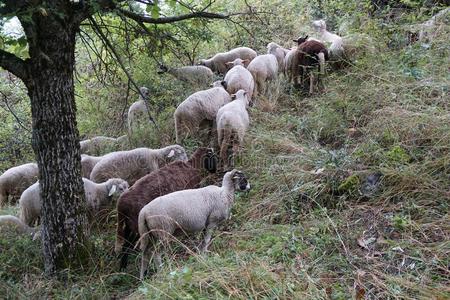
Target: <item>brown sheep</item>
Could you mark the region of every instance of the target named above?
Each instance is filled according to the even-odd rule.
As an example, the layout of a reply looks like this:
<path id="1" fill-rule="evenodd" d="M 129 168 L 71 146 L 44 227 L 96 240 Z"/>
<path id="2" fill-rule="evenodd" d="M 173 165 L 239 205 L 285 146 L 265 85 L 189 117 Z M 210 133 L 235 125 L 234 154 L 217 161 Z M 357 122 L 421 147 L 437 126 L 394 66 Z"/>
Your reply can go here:
<path id="1" fill-rule="evenodd" d="M 294 40 L 298 45 L 296 54 L 290 66 L 292 75 L 293 75 L 294 85 L 299 86 L 298 78 L 300 75 L 302 83 L 308 72 L 310 76 L 310 86 L 309 93 L 312 94 L 314 85 L 314 74 L 310 70 L 317 66 L 319 71 L 322 76 L 325 72 L 325 61 L 329 59 L 328 51 L 324 44 L 316 40 L 307 40 L 308 36 Z M 304 68 L 306 72 L 303 71 Z"/>
<path id="2" fill-rule="evenodd" d="M 202 179 L 204 178 L 204 169 L 211 173 L 216 171 L 217 160 L 212 149 L 201 147 L 195 151 L 187 162 L 177 161 L 171 163 L 159 169 L 154 171 L 138 180 L 129 190 L 122 194 L 117 203 L 117 217 L 118 219 L 115 252 L 121 257 L 120 269 L 126 268 L 129 251 L 133 248 L 139 237 L 138 224 L 138 218 L 140 210 L 147 204 L 158 197 L 164 195 L 177 191 L 187 189 L 198 188 Z"/>

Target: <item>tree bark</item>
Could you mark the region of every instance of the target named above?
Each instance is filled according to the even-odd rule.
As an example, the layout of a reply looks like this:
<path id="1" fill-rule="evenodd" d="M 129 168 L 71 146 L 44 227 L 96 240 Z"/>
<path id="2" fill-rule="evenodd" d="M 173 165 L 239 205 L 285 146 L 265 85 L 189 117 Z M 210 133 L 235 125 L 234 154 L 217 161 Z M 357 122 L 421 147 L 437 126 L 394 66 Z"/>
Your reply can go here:
<path id="1" fill-rule="evenodd" d="M 59 270 L 82 263 L 88 251 L 86 236 L 87 228 L 85 196 L 81 174 L 79 135 L 76 120 L 76 108 L 74 94 L 74 82 L 73 77 L 76 30 L 69 24 L 64 24 L 60 22 L 52 22 L 49 17 L 48 22 L 40 24 L 39 39 L 35 45 L 30 47 L 30 58 L 27 62 L 28 72 L 28 78 L 25 82 L 31 102 L 32 118 L 32 144 L 38 165 L 42 200 L 41 220 L 42 226 L 42 241 L 44 257 L 45 272 L 50 275 Z"/>

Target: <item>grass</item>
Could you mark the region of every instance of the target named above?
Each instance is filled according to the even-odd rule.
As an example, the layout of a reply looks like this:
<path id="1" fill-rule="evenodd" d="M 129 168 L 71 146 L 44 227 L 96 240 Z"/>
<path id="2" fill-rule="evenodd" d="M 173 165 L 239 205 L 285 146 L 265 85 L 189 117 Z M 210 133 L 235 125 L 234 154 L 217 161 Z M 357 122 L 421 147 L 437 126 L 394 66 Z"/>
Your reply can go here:
<path id="1" fill-rule="evenodd" d="M 115 218 L 113 212 L 107 224 L 93 228 L 92 237 L 95 245 L 91 262 L 84 270 L 64 270 L 62 279 L 46 278 L 43 274 L 40 242 L 5 231 L 0 239 L 0 294 L 6 298 L 143 299 L 351 299 L 450 299 L 450 224 L 449 214 L 450 192 L 450 140 L 448 59 L 450 52 L 447 41 L 444 37 L 425 49 L 418 44 L 399 49 L 387 50 L 382 55 L 362 57 L 351 66 L 341 71 L 330 73 L 325 82 L 326 91 L 308 98 L 292 90 L 283 78 L 273 84 L 269 92 L 258 99 L 258 108 L 251 108 L 251 127 L 247 136 L 243 154 L 237 164 L 249 177 L 253 189 L 247 194 L 238 195 L 231 219 L 216 232 L 209 254 L 197 255 L 194 241 L 185 240 L 175 243 L 167 250 L 162 271 L 142 282 L 138 280 L 139 257 L 132 258 L 130 265 L 124 272 L 118 272 L 118 264 L 113 254 Z M 174 138 L 170 111 L 160 115 L 161 143 L 153 135 L 140 143 L 147 145 L 172 142 Z M 0 214 L 17 214 L 17 208 L 6 207 Z M 193 140 L 189 150 L 197 143 Z"/>

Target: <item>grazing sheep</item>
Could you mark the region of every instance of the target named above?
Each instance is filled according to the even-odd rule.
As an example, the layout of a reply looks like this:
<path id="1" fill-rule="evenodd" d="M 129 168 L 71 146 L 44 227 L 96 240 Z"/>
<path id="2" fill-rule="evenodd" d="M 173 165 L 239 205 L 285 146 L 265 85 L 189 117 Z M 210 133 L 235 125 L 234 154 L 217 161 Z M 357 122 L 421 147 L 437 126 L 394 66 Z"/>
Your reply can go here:
<path id="1" fill-rule="evenodd" d="M 238 152 L 239 148 L 243 143 L 244 136 L 249 126 L 249 116 L 247 110 L 249 103 L 249 98 L 247 92 L 243 90 L 239 90 L 237 93 L 232 95 L 233 101 L 219 109 L 216 120 L 217 124 L 218 140 L 218 144 L 220 147 L 220 153 L 219 157 L 222 165 L 224 168 L 228 168 L 228 148 L 232 145 L 233 152 L 233 156 Z"/>
<path id="2" fill-rule="evenodd" d="M 285 58 L 287 54 L 290 50 L 282 47 L 274 42 L 270 42 L 267 46 L 267 54 L 274 54 L 277 59 L 278 64 L 279 72 L 284 72 L 285 68 Z"/>
<path id="3" fill-rule="evenodd" d="M 178 68 L 170 68 L 164 65 L 160 65 L 160 69 L 157 74 L 169 73 L 179 80 L 185 82 L 196 85 L 201 87 L 203 86 L 207 86 L 213 82 L 214 74 L 211 69 L 205 66 L 200 65 L 194 66 L 186 66 Z"/>
<path id="4" fill-rule="evenodd" d="M 103 182 L 111 178 L 122 178 L 132 185 L 140 178 L 166 164 L 175 160 L 181 160 L 186 161 L 187 157 L 184 148 L 178 145 L 172 145 L 160 149 L 138 148 L 133 150 L 113 152 L 106 155 L 96 164 L 91 173 L 91 180 L 98 183 Z"/>
<path id="5" fill-rule="evenodd" d="M 248 66 L 247 69 L 253 77 L 254 81 L 254 90 L 253 95 L 255 98 L 258 92 L 264 93 L 267 87 L 266 85 L 266 81 L 275 80 L 280 69 L 280 67 L 276 56 L 272 54 L 266 54 L 264 55 L 260 55 L 253 59 Z"/>
<path id="6" fill-rule="evenodd" d="M 253 59 L 257 56 L 257 52 L 252 49 L 247 47 L 239 47 L 223 53 L 218 53 L 209 59 L 201 59 L 199 64 L 205 66 L 209 68 L 213 71 L 221 74 L 225 74 L 229 69 L 226 63 L 233 61 L 238 58 L 245 60 L 247 65 Z"/>
<path id="7" fill-rule="evenodd" d="M 247 92 L 249 98 L 251 101 L 253 93 L 255 84 L 252 74 L 244 66 L 244 62 L 240 57 L 231 62 L 227 62 L 227 65 L 233 66 L 227 73 L 224 78 L 224 80 L 226 83 L 226 89 L 229 94 L 234 94 L 238 91 L 242 89 Z"/>
<path id="8" fill-rule="evenodd" d="M 98 156 L 89 156 L 91 155 L 82 154 L 81 157 L 82 173 L 82 177 L 86 178 L 90 178 L 90 173 L 91 175 L 92 170 L 97 163 L 102 159 L 102 156 L 96 157 Z"/>
<path id="9" fill-rule="evenodd" d="M 297 86 L 299 85 L 298 80 L 299 75 L 303 83 L 303 80 L 309 72 L 310 84 L 309 93 L 312 94 L 314 89 L 314 85 L 315 81 L 314 76 L 314 72 L 310 71 L 317 65 L 322 76 L 325 72 L 325 61 L 328 60 L 328 52 L 325 45 L 315 40 L 308 40 L 308 36 L 294 40 L 298 44 L 297 48 L 296 53 L 289 66 L 292 77 L 293 77 L 294 85 Z"/>
<path id="10" fill-rule="evenodd" d="M 93 215 L 103 207 L 108 206 L 113 203 L 115 198 L 128 189 L 129 186 L 127 182 L 119 178 L 112 178 L 103 183 L 98 184 L 91 181 L 89 179 L 83 178 L 85 194 L 89 212 Z M 39 221 L 40 217 L 42 202 L 39 182 L 37 182 L 24 191 L 19 200 L 20 208 L 20 220 L 29 226 L 33 225 Z"/>
<path id="11" fill-rule="evenodd" d="M 176 137 L 176 142 L 180 144 L 184 138 L 185 138 L 190 134 L 196 133 L 205 121 L 209 123 L 214 123 L 218 109 L 232 100 L 226 89 L 225 82 L 218 81 L 213 84 L 213 88 L 207 90 L 199 91 L 191 95 L 178 106 L 174 113 L 174 117 Z"/>
<path id="12" fill-rule="evenodd" d="M 29 234 L 33 236 L 33 238 L 38 235 L 37 234 L 37 233 L 40 229 L 41 228 L 31 227 L 27 225 L 18 218 L 18 217 L 10 215 L 1 215 L 0 218 L 0 229 L 6 229 L 14 231 L 15 233 L 22 234 Z"/>
<path id="13" fill-rule="evenodd" d="M 80 141 L 80 148 L 81 154 L 95 155 L 99 156 L 111 151 L 116 151 L 122 149 L 124 146 L 124 141 L 127 140 L 123 136 L 116 138 L 109 137 L 103 136 L 97 136 L 86 140 Z"/>
<path id="14" fill-rule="evenodd" d="M 330 44 L 329 52 L 330 60 L 338 61 L 343 59 L 344 52 L 343 41 L 342 37 L 341 37 L 326 30 L 326 22 L 323 20 L 317 20 L 312 22 L 313 27 L 319 34 L 319 39 L 322 41 Z"/>
<path id="15" fill-rule="evenodd" d="M 200 248 L 202 252 L 206 251 L 209 245 L 214 229 L 222 222 L 230 218 L 230 211 L 234 203 L 235 197 L 235 191 L 247 191 L 251 188 L 244 174 L 237 170 L 232 170 L 224 175 L 222 187 L 211 185 L 203 188 L 182 190 L 159 197 L 150 202 L 139 212 L 138 223 L 140 238 L 140 248 L 142 252 L 142 258 L 140 274 L 140 279 L 142 280 L 147 270 L 150 256 L 150 242 L 154 247 L 158 241 L 169 242 L 170 236 L 178 230 L 187 233 L 193 233 L 205 230 L 205 234 L 204 239 Z M 161 265 L 161 254 L 155 249 L 155 260 L 157 270 Z"/>
<path id="16" fill-rule="evenodd" d="M 154 171 L 138 180 L 129 190 L 122 194 L 117 203 L 117 231 L 115 249 L 116 253 L 121 257 L 121 269 L 126 267 L 129 252 L 134 246 L 139 237 L 138 224 L 138 216 L 141 209 L 155 198 L 180 190 L 196 188 L 200 187 L 200 183 L 205 176 L 205 171 L 212 172 L 216 172 L 216 158 L 212 149 L 202 147 L 195 150 L 188 162 L 177 161 L 169 164 L 159 169 Z"/>
<path id="17" fill-rule="evenodd" d="M 284 61 L 284 76 L 288 78 L 288 82 L 292 82 L 294 77 L 293 78 L 292 69 L 293 61 L 297 54 L 297 47 L 294 47 L 288 51 L 285 56 Z"/>
<path id="18" fill-rule="evenodd" d="M 149 119 L 147 107 L 145 101 L 149 98 L 150 92 L 148 88 L 144 87 L 140 87 L 140 92 L 138 100 L 132 104 L 129 108 L 127 116 L 128 132 L 129 136 L 131 137 L 133 133 L 133 130 L 149 123 Z M 142 93 L 146 97 L 142 99 Z"/>
<path id="19" fill-rule="evenodd" d="M 0 177 L 0 206 L 2 206 L 8 202 L 8 198 L 10 195 L 10 203 L 15 204 L 24 190 L 25 190 L 31 185 L 38 180 L 38 167 L 36 163 L 29 163 L 22 165 L 11 168 L 4 172 Z"/>

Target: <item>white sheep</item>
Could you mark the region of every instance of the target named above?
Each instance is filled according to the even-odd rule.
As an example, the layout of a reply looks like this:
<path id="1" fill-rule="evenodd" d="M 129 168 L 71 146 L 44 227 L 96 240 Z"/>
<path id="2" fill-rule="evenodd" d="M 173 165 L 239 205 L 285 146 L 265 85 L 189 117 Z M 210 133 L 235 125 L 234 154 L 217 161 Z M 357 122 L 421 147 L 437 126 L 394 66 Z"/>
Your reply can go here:
<path id="1" fill-rule="evenodd" d="M 274 54 L 277 59 L 279 70 L 279 72 L 284 72 L 285 68 L 285 64 L 284 61 L 287 54 L 290 50 L 283 47 L 273 42 L 270 42 L 267 46 L 267 54 Z"/>
<path id="2" fill-rule="evenodd" d="M 112 205 L 117 198 L 119 196 L 128 189 L 129 185 L 125 180 L 118 178 L 113 178 L 101 183 L 95 183 L 88 179 L 83 178 L 84 188 L 89 213 L 93 215 L 103 207 Z M 40 187 L 39 182 L 37 182 L 24 191 L 19 200 L 20 208 L 20 220 L 29 226 L 34 225 L 40 218 L 42 203 L 40 192 Z"/>
<path id="3" fill-rule="evenodd" d="M 96 155 L 102 155 L 108 152 L 112 151 L 116 151 L 121 149 L 125 147 L 126 139 L 122 136 L 117 138 L 102 136 L 97 136 L 86 140 L 80 141 L 80 150 L 81 154 Z"/>
<path id="4" fill-rule="evenodd" d="M 246 66 L 253 59 L 257 56 L 257 52 L 252 49 L 247 47 L 239 47 L 226 52 L 218 53 L 209 59 L 201 59 L 199 64 L 205 66 L 209 68 L 213 71 L 221 74 L 225 74 L 229 68 L 226 64 L 227 62 L 231 62 L 238 58 L 243 59 L 241 60 L 246 60 Z"/>
<path id="5" fill-rule="evenodd" d="M 119 151 L 110 153 L 106 155 L 96 164 L 91 173 L 90 179 L 93 181 L 98 183 L 103 182 L 111 178 L 122 178 L 132 185 L 139 179 L 149 173 L 170 162 L 177 160 L 187 161 L 187 156 L 184 148 L 178 145 L 172 145 L 159 149 L 139 148 L 127 151 Z"/>
<path id="6" fill-rule="evenodd" d="M 229 94 L 234 94 L 238 91 L 242 89 L 247 92 L 248 97 L 251 101 L 253 93 L 255 84 L 254 79 L 251 73 L 244 66 L 244 60 L 238 58 L 231 62 L 227 62 L 227 65 L 233 66 L 227 73 L 224 78 L 224 80 L 226 83 L 226 89 Z"/>
<path id="7" fill-rule="evenodd" d="M 102 156 L 91 156 L 86 154 L 82 154 L 81 156 L 82 176 L 82 177 L 86 178 L 90 178 L 90 173 L 91 175 L 92 170 L 97 163 L 102 159 Z"/>
<path id="8" fill-rule="evenodd" d="M 317 20 L 312 22 L 313 27 L 319 34 L 319 38 L 321 42 L 325 42 L 330 44 L 329 49 L 329 55 L 331 60 L 340 60 L 343 58 L 344 52 L 343 42 L 343 38 L 326 30 L 326 21 L 322 20 Z"/>
<path id="9" fill-rule="evenodd" d="M 239 149 L 239 147 L 243 145 L 243 140 L 246 132 L 249 126 L 249 117 L 247 109 L 249 103 L 249 99 L 246 91 L 240 89 L 237 93 L 232 95 L 233 101 L 219 109 L 216 119 L 218 138 L 218 144 L 220 148 L 220 159 L 224 168 L 228 168 L 228 157 L 227 153 L 230 146 L 232 146 L 233 151 L 233 155 L 237 153 Z"/>
<path id="10" fill-rule="evenodd" d="M 280 68 L 277 57 L 272 54 L 266 54 L 264 55 L 260 55 L 253 59 L 248 66 L 247 69 L 253 77 L 254 81 L 254 91 L 252 96 L 255 97 L 259 92 L 264 93 L 267 87 L 265 82 L 276 79 Z"/>
<path id="11" fill-rule="evenodd" d="M 219 108 L 231 101 L 231 97 L 225 89 L 225 81 L 217 81 L 213 83 L 213 87 L 207 90 L 199 91 L 191 95 L 178 106 L 174 113 L 175 128 L 176 134 L 176 142 L 181 143 L 184 138 L 189 134 L 197 132 L 202 122 L 205 121 L 215 122 L 217 112 Z"/>
<path id="12" fill-rule="evenodd" d="M 203 252 L 207 250 L 214 230 L 222 221 L 229 219 L 231 209 L 235 199 L 235 191 L 249 191 L 250 185 L 243 173 L 237 170 L 232 170 L 224 175 L 221 187 L 213 185 L 197 189 L 190 189 L 174 192 L 157 198 L 152 201 L 141 209 L 138 220 L 140 239 L 140 248 L 142 251 L 142 258 L 140 274 L 141 281 L 147 271 L 151 250 L 148 244 L 156 245 L 157 241 L 169 242 L 170 236 L 178 229 L 184 232 L 193 233 L 205 230 L 206 232 L 200 250 Z M 161 254 L 155 249 L 155 257 L 156 267 L 160 269 L 161 263 Z"/>
<path id="13" fill-rule="evenodd" d="M 40 228 L 36 227 L 31 227 L 26 224 L 19 219 L 18 217 L 10 215 L 1 215 L 0 218 L 0 229 L 3 229 L 13 231 L 16 233 L 21 234 L 29 234 L 33 236 L 33 238 L 37 237 L 40 230 Z"/>
<path id="14" fill-rule="evenodd" d="M 211 69 L 205 66 L 200 65 L 194 66 L 185 66 L 177 68 L 171 68 L 160 64 L 160 69 L 157 74 L 167 73 L 166 72 L 172 75 L 179 80 L 185 82 L 201 87 L 207 86 L 212 83 L 214 78 L 214 74 Z"/>
<path id="15" fill-rule="evenodd" d="M 8 197 L 10 197 L 10 203 L 15 204 L 24 190 L 38 180 L 38 167 L 36 163 L 28 163 L 23 165 L 22 165 L 11 168 L 4 172 L 0 177 L 0 206 L 2 206 L 8 202 Z"/>
<path id="16" fill-rule="evenodd" d="M 128 133 L 131 137 L 134 130 L 140 127 L 149 123 L 149 117 L 146 103 L 145 102 L 148 98 L 150 93 L 149 89 L 145 87 L 140 87 L 140 92 L 138 100 L 132 104 L 129 108 L 127 116 Z M 143 98 L 141 94 L 145 95 L 145 99 Z"/>
<path id="17" fill-rule="evenodd" d="M 297 53 L 297 47 L 294 47 L 288 51 L 285 56 L 284 61 L 284 74 L 286 78 L 287 76 L 289 82 L 293 81 L 293 77 L 292 68 L 288 67 L 292 65 L 294 60 Z"/>

